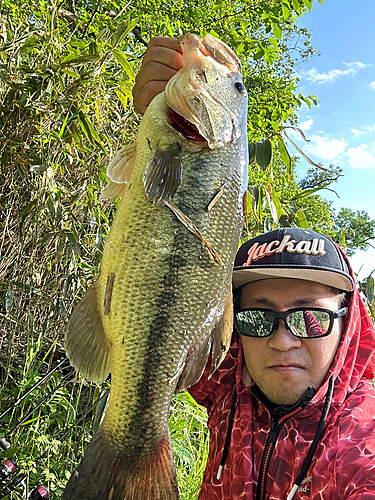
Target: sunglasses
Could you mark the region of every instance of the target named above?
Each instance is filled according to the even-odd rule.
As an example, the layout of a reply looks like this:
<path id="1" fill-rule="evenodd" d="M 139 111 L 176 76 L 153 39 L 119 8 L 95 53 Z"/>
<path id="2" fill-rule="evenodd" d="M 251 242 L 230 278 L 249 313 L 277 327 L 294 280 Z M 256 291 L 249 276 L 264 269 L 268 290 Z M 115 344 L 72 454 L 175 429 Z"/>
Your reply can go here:
<path id="1" fill-rule="evenodd" d="M 234 328 L 240 335 L 257 338 L 269 337 L 278 327 L 279 319 L 283 320 L 288 331 L 294 336 L 298 338 L 319 338 L 327 336 L 331 333 L 335 319 L 344 316 L 348 311 L 348 307 L 344 307 L 335 312 L 327 309 L 317 308 L 301 308 L 291 309 L 284 312 L 278 312 L 266 309 L 247 308 L 234 312 Z"/>

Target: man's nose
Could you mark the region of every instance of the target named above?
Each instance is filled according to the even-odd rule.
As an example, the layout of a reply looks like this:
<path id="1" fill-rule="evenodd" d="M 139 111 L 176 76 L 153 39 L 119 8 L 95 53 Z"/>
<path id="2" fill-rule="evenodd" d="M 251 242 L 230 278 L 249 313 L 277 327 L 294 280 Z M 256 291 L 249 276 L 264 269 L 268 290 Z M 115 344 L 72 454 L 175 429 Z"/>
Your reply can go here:
<path id="1" fill-rule="evenodd" d="M 287 351 L 287 350 L 301 347 L 302 343 L 300 339 L 292 335 L 292 334 L 286 327 L 285 322 L 281 319 L 277 319 L 278 323 L 276 328 L 273 332 L 269 339 L 268 343 L 270 348 L 273 349 L 283 351 Z"/>

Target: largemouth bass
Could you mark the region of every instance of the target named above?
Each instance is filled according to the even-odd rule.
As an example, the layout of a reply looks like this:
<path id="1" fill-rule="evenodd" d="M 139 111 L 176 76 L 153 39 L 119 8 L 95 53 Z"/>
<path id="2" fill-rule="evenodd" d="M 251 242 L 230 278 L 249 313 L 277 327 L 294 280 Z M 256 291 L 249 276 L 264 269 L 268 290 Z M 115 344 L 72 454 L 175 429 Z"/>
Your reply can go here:
<path id="1" fill-rule="evenodd" d="M 122 197 L 104 249 L 100 275 L 75 308 L 67 327 L 66 350 L 72 364 L 86 379 L 100 383 L 111 373 L 111 390 L 109 404 L 104 418 L 88 446 L 82 461 L 69 480 L 62 500 L 175 500 L 179 497 L 168 427 L 169 409 L 173 393 L 187 389 L 200 379 L 212 348 L 211 374 L 218 367 L 229 346 L 232 329 L 232 305 L 231 288 L 232 268 L 242 225 L 242 200 L 247 181 L 247 136 L 246 132 L 247 94 L 241 79 L 240 61 L 229 47 L 209 34 L 202 39 L 194 35 L 186 35 L 179 40 L 183 51 L 183 68 L 169 81 L 165 91 L 154 98 L 143 117 L 135 143 L 124 147 L 115 155 L 108 168 L 108 175 L 111 180 L 104 193 L 104 197 L 122 192 Z"/>

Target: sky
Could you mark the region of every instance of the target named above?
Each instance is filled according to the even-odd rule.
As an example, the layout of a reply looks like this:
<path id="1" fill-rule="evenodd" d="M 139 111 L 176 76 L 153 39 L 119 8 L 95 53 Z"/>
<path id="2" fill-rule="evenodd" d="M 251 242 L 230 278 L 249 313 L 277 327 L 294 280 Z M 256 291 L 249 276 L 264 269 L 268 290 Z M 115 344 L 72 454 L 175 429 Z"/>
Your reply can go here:
<path id="1" fill-rule="evenodd" d="M 293 134 L 293 138 L 311 159 L 328 167 L 332 165 L 342 167 L 344 176 L 333 186 L 340 198 L 327 190 L 318 192 L 325 198 L 333 201 L 333 207 L 338 211 L 342 206 L 357 210 L 366 210 L 371 218 L 375 218 L 375 67 L 374 33 L 375 5 L 374 0 L 324 0 L 322 6 L 318 0 L 314 0 L 312 11 L 305 14 L 301 19 L 299 25 L 308 28 L 312 34 L 311 43 L 322 55 L 312 57 L 309 61 L 298 65 L 299 80 L 298 91 L 305 95 L 313 94 L 319 98 L 319 104 L 310 109 L 304 104 L 299 111 L 299 125 L 304 131 L 310 142 L 306 143 Z M 375 267 L 375 249 L 370 249 L 365 252 L 358 252 L 351 260 L 355 273 L 363 265 L 359 278 L 365 278 Z M 300 159 L 297 169 L 298 176 L 302 177 L 309 167 L 306 161 Z M 293 153 L 293 146 L 289 145 L 289 151 Z"/>

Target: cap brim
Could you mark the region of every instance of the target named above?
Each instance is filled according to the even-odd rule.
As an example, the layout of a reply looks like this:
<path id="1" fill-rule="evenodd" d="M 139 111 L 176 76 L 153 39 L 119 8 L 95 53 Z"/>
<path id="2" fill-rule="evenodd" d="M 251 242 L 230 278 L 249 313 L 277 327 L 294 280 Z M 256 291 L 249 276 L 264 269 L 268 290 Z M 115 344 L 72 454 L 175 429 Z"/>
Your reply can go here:
<path id="1" fill-rule="evenodd" d="M 259 267 L 254 268 L 244 267 L 234 268 L 233 277 L 233 287 L 236 289 L 248 283 L 261 280 L 283 278 L 289 278 L 305 280 L 319 283 L 346 291 L 353 291 L 353 281 L 346 275 L 337 271 L 332 271 L 312 268 L 308 269 L 304 268 L 284 267 L 263 267 L 265 268 Z"/>

